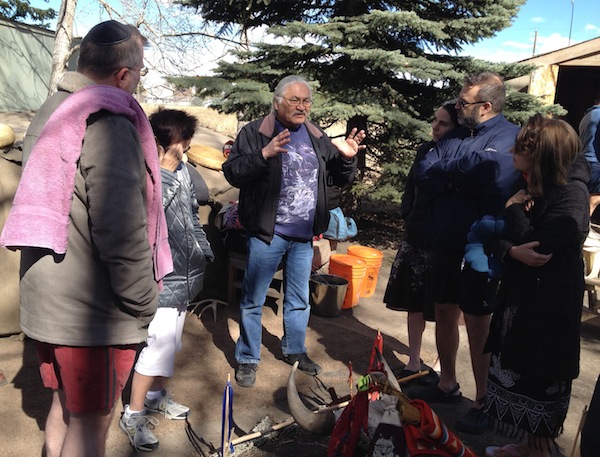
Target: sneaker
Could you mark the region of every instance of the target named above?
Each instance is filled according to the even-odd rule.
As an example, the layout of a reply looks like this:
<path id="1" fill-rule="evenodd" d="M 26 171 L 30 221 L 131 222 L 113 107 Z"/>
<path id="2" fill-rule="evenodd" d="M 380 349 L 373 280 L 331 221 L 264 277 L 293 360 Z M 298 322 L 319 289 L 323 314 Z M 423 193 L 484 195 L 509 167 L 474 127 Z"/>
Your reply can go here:
<path id="1" fill-rule="evenodd" d="M 164 390 L 162 390 L 162 395 L 157 399 L 149 399 L 146 397 L 144 404 L 147 410 L 162 414 L 168 419 L 175 420 L 181 420 L 187 418 L 190 410 L 191 409 L 174 401 L 173 401 L 169 394 Z"/>
<path id="2" fill-rule="evenodd" d="M 321 371 L 321 367 L 309 358 L 306 353 L 300 354 L 291 354 L 284 357 L 284 361 L 292 366 L 297 360 L 299 363 L 298 368 L 303 371 L 312 375 L 318 375 Z"/>
<path id="3" fill-rule="evenodd" d="M 238 385 L 242 387 L 251 387 L 255 384 L 256 378 L 256 372 L 258 369 L 258 364 L 250 363 L 240 363 L 237 367 L 235 373 L 235 378 Z"/>
<path id="4" fill-rule="evenodd" d="M 428 403 L 459 403 L 462 399 L 462 395 L 458 382 L 455 387 L 450 391 L 446 392 L 440 389 L 438 385 L 432 385 L 427 387 L 411 389 L 410 392 L 404 392 L 413 399 L 421 399 Z"/>
<path id="5" fill-rule="evenodd" d="M 156 418 L 147 415 L 145 411 L 138 413 L 131 413 L 126 420 L 126 413 L 123 413 L 119 422 L 120 427 L 126 434 L 132 446 L 138 451 L 152 451 L 159 446 L 159 442 L 151 430 L 157 426 L 159 422 Z"/>
<path id="6" fill-rule="evenodd" d="M 489 426 L 490 422 L 490 418 L 483 412 L 483 408 L 472 407 L 466 414 L 466 415 L 456 421 L 455 426 L 456 430 L 474 435 L 478 435 L 484 432 Z"/>

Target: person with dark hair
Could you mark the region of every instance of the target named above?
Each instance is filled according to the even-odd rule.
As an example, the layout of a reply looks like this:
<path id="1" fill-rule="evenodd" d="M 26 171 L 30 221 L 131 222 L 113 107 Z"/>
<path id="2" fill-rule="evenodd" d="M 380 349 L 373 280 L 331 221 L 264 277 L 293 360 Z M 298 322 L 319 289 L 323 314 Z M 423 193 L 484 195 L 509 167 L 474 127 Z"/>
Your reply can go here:
<path id="1" fill-rule="evenodd" d="M 407 328 L 408 326 L 409 361 L 397 375 L 400 379 L 414 374 L 424 369 L 430 369 L 430 374 L 424 378 L 418 379 L 421 384 L 435 382 L 437 375 L 432 368 L 422 364 L 420 356 L 423 331 L 424 333 L 426 321 L 434 321 L 433 304 L 429 293 L 430 287 L 430 276 L 432 251 L 422 237 L 423 233 L 424 211 L 427 205 L 426 195 L 416 192 L 414 181 L 415 169 L 428 151 L 432 148 L 448 133 L 458 126 L 457 112 L 454 100 L 445 103 L 436 110 L 432 124 L 432 140 L 418 148 L 413 164 L 407 176 L 399 212 L 404 220 L 404 234 L 401 246 L 392 265 L 389 279 L 384 296 L 384 303 L 391 309 L 408 311 Z"/>
<path id="2" fill-rule="evenodd" d="M 431 403 L 440 402 L 460 402 L 462 397 L 456 374 L 456 363 L 459 341 L 459 318 L 464 315 L 476 388 L 475 403 L 467 415 L 456 422 L 457 430 L 475 434 L 485 430 L 485 422 L 481 411 L 487 389 L 487 373 L 489 365 L 489 355 L 482 352 L 487 339 L 497 281 L 463 263 L 468 232 L 473 223 L 485 216 L 499 217 L 517 175 L 512 165 L 511 149 L 519 129 L 502 115 L 506 97 L 506 90 L 503 80 L 495 73 L 486 72 L 466 77 L 456 103 L 460 128 L 455 130 L 428 152 L 420 163 L 415 176 L 417 191 L 425 193 L 430 198 L 422 234 L 430 242 L 433 251 L 431 288 L 435 305 L 436 341 L 441 368 L 439 383 L 409 394 Z"/>
<path id="3" fill-rule="evenodd" d="M 490 446 L 485 451 L 486 457 L 550 457 L 556 447 L 555 440 L 562 431 L 570 400 L 572 380 L 579 375 L 580 327 L 584 289 L 582 246 L 589 228 L 589 194 L 586 183 L 589 177 L 589 170 L 580 150 L 580 141 L 574 129 L 565 121 L 536 115 L 530 119 L 519 133 L 513 150 L 514 166 L 522 175 L 516 186 L 517 192 L 505 202 L 505 231 L 490 242 L 489 251 L 504 263 L 504 270 L 486 349 L 491 355 L 485 411 L 499 430 L 509 436 L 525 436 L 525 441 L 519 445 L 510 444 L 504 447 Z"/>
<path id="4" fill-rule="evenodd" d="M 591 171 L 588 183 L 588 188 L 590 192 L 590 214 L 591 216 L 600 202 L 600 101 L 600 92 L 598 92 L 591 107 L 587 109 L 579 124 L 579 135 L 583 148 L 583 154 L 589 164 Z"/>
<path id="5" fill-rule="evenodd" d="M 206 262 L 213 260 L 214 256 L 206 236 L 199 222 L 198 204 L 188 168 L 182 161 L 183 155 L 189 147 L 197 126 L 197 119 L 181 110 L 160 109 L 149 117 L 157 143 L 161 170 L 163 203 L 169 232 L 169 240 L 174 266 L 173 272 L 163 279 L 164 288 L 160 293 L 157 313 L 149 326 L 146 345 L 139 354 L 133 373 L 130 404 L 126 405 L 119 425 L 126 433 L 132 446 L 139 451 L 153 451 L 160 444 L 146 423 L 150 420 L 156 426 L 156 419 L 147 417 L 147 412 L 157 412 L 169 419 L 186 419 L 190 408 L 174 401 L 166 390 L 167 380 L 173 376 L 176 353 L 181 350 L 182 336 L 187 307 L 202 289 Z"/>
<path id="6" fill-rule="evenodd" d="M 0 238 L 0 244 L 11 249 L 21 249 L 20 288 L 20 322 L 24 333 L 36 343 L 43 386 L 52 389 L 52 402 L 45 427 L 45 454 L 49 457 L 104 456 L 107 433 L 116 403 L 130 375 L 138 346 L 147 338 L 147 328 L 156 311 L 162 278 L 173 269 L 162 202 L 159 162 L 153 133 L 145 113 L 132 95 L 143 72 L 143 49 L 146 41 L 135 27 L 109 20 L 94 26 L 81 42 L 78 71 L 63 78 L 64 89 L 49 98 L 32 120 L 24 150 L 24 168 L 11 210 Z"/>
<path id="7" fill-rule="evenodd" d="M 309 286 L 313 255 L 312 238 L 326 231 L 329 222 L 328 199 L 326 189 L 328 185 L 347 186 L 353 181 L 357 164 L 356 153 L 365 146 L 359 145 L 365 137 L 365 132 L 352 129 L 346 139 L 331 140 L 320 128 L 307 119 L 313 102 L 311 87 L 303 77 L 292 75 L 282 79 L 275 88 L 271 114 L 245 125 L 240 131 L 223 166 L 224 176 L 234 186 L 240 188 L 239 211 L 240 222 L 247 231 L 248 264 L 244 276 L 241 304 L 240 335 L 236 343 L 235 354 L 237 364 L 235 380 L 242 387 L 254 386 L 258 368 L 262 338 L 262 309 L 269 285 L 282 259 L 284 263 L 284 285 L 282 350 L 285 362 L 291 364 L 298 362 L 300 370 L 316 376 L 322 368 L 306 355 L 305 338 L 310 313 Z"/>

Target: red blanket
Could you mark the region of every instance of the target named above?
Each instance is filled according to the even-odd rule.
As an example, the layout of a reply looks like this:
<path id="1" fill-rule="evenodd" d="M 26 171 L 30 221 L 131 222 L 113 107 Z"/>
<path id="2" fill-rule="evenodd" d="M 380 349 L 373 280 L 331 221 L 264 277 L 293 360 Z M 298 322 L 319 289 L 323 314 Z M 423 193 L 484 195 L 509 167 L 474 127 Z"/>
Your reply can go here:
<path id="1" fill-rule="evenodd" d="M 427 403 L 421 400 L 413 400 L 409 403 L 418 408 L 421 413 L 421 423 L 416 425 L 404 424 L 404 430 L 406 443 L 408 452 L 412 457 L 419 456 L 467 457 L 477 457 L 477 455 L 460 440 L 454 433 L 445 426 L 435 412 L 431 409 Z"/>

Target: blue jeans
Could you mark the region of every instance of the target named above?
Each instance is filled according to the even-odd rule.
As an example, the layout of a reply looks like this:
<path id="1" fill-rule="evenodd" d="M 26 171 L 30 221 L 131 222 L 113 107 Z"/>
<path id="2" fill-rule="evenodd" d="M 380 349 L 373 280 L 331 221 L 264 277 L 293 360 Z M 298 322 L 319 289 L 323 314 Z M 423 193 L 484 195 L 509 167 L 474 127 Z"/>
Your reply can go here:
<path id="1" fill-rule="evenodd" d="M 262 309 L 270 283 L 285 255 L 283 289 L 284 293 L 283 310 L 284 334 L 282 340 L 283 356 L 306 353 L 305 342 L 306 330 L 310 314 L 309 295 L 309 281 L 311 273 L 313 253 L 312 241 L 303 242 L 289 241 L 276 235 L 269 245 L 254 236 L 248 236 L 248 262 L 243 281 L 243 291 L 240 306 L 240 336 L 236 343 L 235 356 L 238 363 L 259 363 L 262 338 Z"/>

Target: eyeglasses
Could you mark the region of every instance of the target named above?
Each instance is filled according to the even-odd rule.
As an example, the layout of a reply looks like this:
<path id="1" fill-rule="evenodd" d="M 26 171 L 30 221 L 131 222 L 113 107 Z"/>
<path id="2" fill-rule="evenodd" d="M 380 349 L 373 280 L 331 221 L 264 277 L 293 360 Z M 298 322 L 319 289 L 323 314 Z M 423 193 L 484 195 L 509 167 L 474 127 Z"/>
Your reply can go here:
<path id="1" fill-rule="evenodd" d="M 456 103 L 456 105 L 458 105 L 463 109 L 467 106 L 471 105 L 482 104 L 488 103 L 488 101 L 484 101 L 468 102 L 463 101 L 465 100 L 458 99 Z"/>
<path id="2" fill-rule="evenodd" d="M 188 147 L 183 150 L 183 152 L 184 154 L 188 152 L 191 148 L 191 145 L 188 146 Z"/>
<path id="3" fill-rule="evenodd" d="M 284 96 L 282 98 L 286 100 L 291 106 L 298 106 L 302 105 L 308 108 L 310 108 L 313 102 L 311 99 L 288 98 Z"/>
<path id="4" fill-rule="evenodd" d="M 148 72 L 148 68 L 144 66 L 144 67 L 139 68 L 139 69 L 131 67 L 125 67 L 128 68 L 130 70 L 137 71 L 140 75 L 141 77 L 146 76 Z"/>

